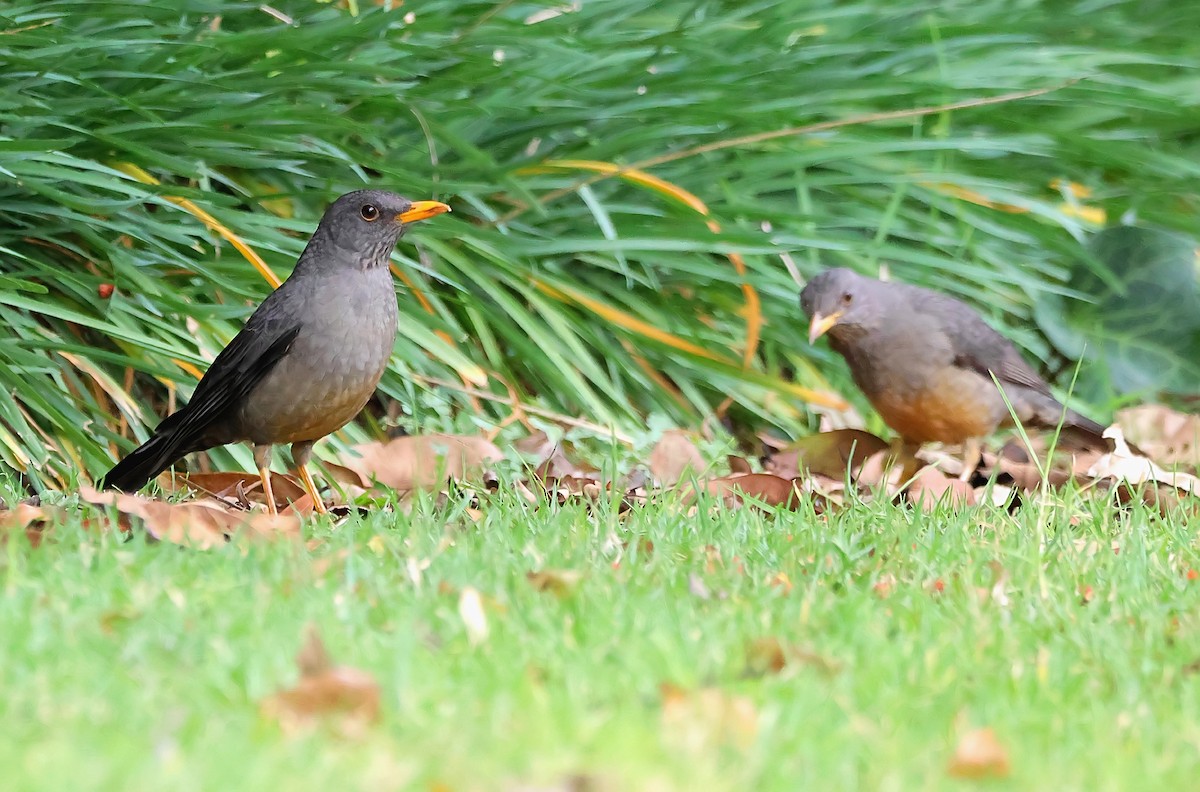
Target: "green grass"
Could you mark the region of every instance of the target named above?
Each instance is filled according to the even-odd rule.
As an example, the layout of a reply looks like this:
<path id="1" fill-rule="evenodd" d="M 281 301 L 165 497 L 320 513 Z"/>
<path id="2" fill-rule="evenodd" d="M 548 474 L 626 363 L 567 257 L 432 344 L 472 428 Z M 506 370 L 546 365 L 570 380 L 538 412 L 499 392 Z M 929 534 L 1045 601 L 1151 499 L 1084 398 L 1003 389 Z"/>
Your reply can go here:
<path id="1" fill-rule="evenodd" d="M 1191 531 L 1136 510 L 1126 518 L 1069 496 L 1043 513 L 1031 505 L 1014 517 L 988 508 L 929 516 L 886 505 L 863 506 L 824 520 L 804 510 L 767 517 L 749 510 L 692 516 L 671 507 L 638 510 L 619 520 L 603 503 L 593 514 L 578 506 L 532 509 L 503 496 L 485 505 L 478 524 L 465 518 L 461 503 L 438 508 L 428 498 L 410 515 L 379 513 L 332 529 L 318 522 L 307 530 L 321 545 L 260 544 L 201 553 L 57 525 L 37 551 L 11 541 L 0 558 L 5 594 L 0 623 L 0 754 L 7 789 L 408 789 L 509 790 L 551 785 L 574 773 L 593 775 L 601 789 L 969 789 L 944 771 L 959 735 L 969 727 L 992 726 L 1011 755 L 1012 776 L 987 788 L 1022 790 L 1188 789 L 1200 770 L 1197 741 L 1200 582 L 1186 577 L 1200 562 Z M 317 624 L 337 662 L 370 671 L 383 688 L 383 719 L 361 739 L 285 735 L 257 714 L 260 700 L 296 680 L 294 657 L 308 622 Z M 661 685 L 712 686 L 754 702 L 759 731 L 747 745 L 732 741 L 693 751 L 661 726 Z M 747 644 L 765 636 L 800 645 L 839 665 L 834 674 L 806 664 L 758 677 L 745 675 Z M 484 594 L 491 632 L 484 644 L 470 646 L 453 593 L 467 585 Z M 540 567 L 580 570 L 585 579 L 564 598 L 535 591 L 524 575 Z M 688 575 L 699 575 L 713 596 L 706 600 L 689 593 Z M 425 567 L 417 586 L 405 570 L 410 558 Z M 724 563 L 707 571 L 708 545 L 716 547 Z M 790 592 L 767 582 L 779 572 L 793 581 Z M 630 543 L 619 563 L 609 533 Z M 999 568 L 1005 578 L 1003 596 L 991 596 Z M 888 597 L 875 584 L 893 578 Z"/>
<path id="2" fill-rule="evenodd" d="M 803 277 L 831 264 L 878 270 L 969 298 L 1065 389 L 1095 332 L 1062 320 L 1079 314 L 1079 269 L 1105 274 L 1093 251 L 1101 228 L 1127 219 L 1184 234 L 1159 250 L 1193 250 L 1197 209 L 1200 6 L 1179 2 L 891 3 L 884 0 L 653 4 L 611 0 L 529 25 L 536 4 L 431 1 L 390 10 L 369 3 L 276 2 L 291 26 L 251 2 L 89 2 L 17 0 L 0 8 L 0 490 L 7 500 L 93 478 L 194 387 L 186 367 L 212 359 L 268 286 L 223 240 L 167 197 L 190 198 L 285 274 L 330 198 L 368 183 L 451 202 L 455 214 L 418 227 L 394 259 L 429 303 L 401 288 L 402 333 L 377 403 L 319 454 L 402 427 L 491 426 L 509 415 L 507 384 L 539 406 L 638 435 L 650 426 L 696 425 L 731 396 L 740 428 L 800 433 L 813 427 L 789 383 L 853 393 L 842 362 L 804 343 L 789 260 Z M 1012 777 L 991 786 L 1016 790 L 1189 788 L 1199 773 L 1196 687 L 1198 555 L 1187 525 L 1134 512 L 1126 519 L 1068 496 L 1048 509 L 927 516 L 873 504 L 824 521 L 811 514 L 692 516 L 666 508 L 628 515 L 490 502 L 476 525 L 456 505 L 309 527 L 320 547 L 265 544 L 204 554 L 57 525 L 37 551 L 13 539 L 0 552 L 0 786 L 16 789 L 512 789 L 588 772 L 606 789 L 961 789 L 944 771 L 959 734 L 975 725 L 993 727 L 1012 756 Z M 295 680 L 294 656 L 307 622 L 318 623 L 337 661 L 371 671 L 384 690 L 383 721 L 361 740 L 285 737 L 257 714 L 260 700 Z M 715 687 L 753 701 L 759 724 L 753 741 L 690 752 L 662 729 L 660 684 Z M 540 167 L 579 158 L 628 165 L 720 144 L 649 169 L 702 199 L 722 232 L 664 193 L 617 177 L 583 186 L 591 171 Z M 1028 100 L 734 145 L 740 136 L 1045 87 L 1056 89 Z M 804 646 L 840 665 L 834 675 L 806 665 L 747 679 L 746 645 L 765 636 Z M 470 585 L 489 597 L 490 638 L 471 647 L 450 590 Z M 532 590 L 524 574 L 541 566 L 582 570 L 585 580 L 565 599 Z M 747 341 L 744 284 L 761 298 L 762 337 L 746 370 L 738 367 Z M 1104 377 L 1083 377 L 1085 407 L 1102 419 L 1118 398 Z M 449 383 L 478 366 L 494 398 L 477 405 Z M 608 536 L 654 542 L 615 567 Z M 216 466 L 250 468 L 247 450 L 214 451 Z M 989 596 L 997 568 L 1007 573 L 1006 605 Z M 1193 362 L 1197 340 L 1184 338 L 1167 352 Z M 1051 185 L 1061 178 L 1092 189 L 1084 200 Z M 407 560 L 429 561 L 419 588 L 408 579 Z M 726 566 L 705 572 L 705 546 L 717 546 Z M 122 162 L 147 170 L 161 186 L 136 182 Z M 697 599 L 687 586 L 697 573 L 715 598 Z M 1192 271 L 1173 251 L 1159 272 Z M 734 365 L 682 350 L 682 343 L 720 354 Z M 598 314 L 563 289 L 621 313 Z M 630 318 L 672 334 L 655 341 Z M 780 572 L 795 584 L 789 593 L 767 581 Z M 1148 359 L 1124 336 L 1104 340 Z M 744 279 L 727 253 L 745 255 Z"/>

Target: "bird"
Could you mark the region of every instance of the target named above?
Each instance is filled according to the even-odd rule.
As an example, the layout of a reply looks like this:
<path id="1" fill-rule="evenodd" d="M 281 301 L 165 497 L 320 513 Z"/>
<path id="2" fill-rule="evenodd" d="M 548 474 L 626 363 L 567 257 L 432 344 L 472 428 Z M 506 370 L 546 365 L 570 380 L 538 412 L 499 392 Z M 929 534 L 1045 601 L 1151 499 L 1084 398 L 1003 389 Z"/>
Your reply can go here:
<path id="1" fill-rule="evenodd" d="M 964 302 L 934 290 L 897 282 L 883 282 L 842 267 L 820 272 L 803 287 L 799 304 L 809 320 L 809 344 L 826 335 L 832 348 L 845 359 L 853 379 L 886 424 L 899 435 L 905 447 L 913 451 L 926 441 L 964 445 L 964 481 L 977 467 L 984 438 L 1016 419 L 1024 426 L 1049 429 L 1061 425 L 1064 435 L 1090 446 L 1102 446 L 1105 427 L 1058 402 L 1043 378 L 1023 359 L 1011 341 L 987 324 L 977 311 Z"/>
<path id="2" fill-rule="evenodd" d="M 98 481 L 100 487 L 130 492 L 138 490 L 185 455 L 236 442 L 250 442 L 269 511 L 276 513 L 269 471 L 272 447 L 290 443 L 293 462 L 318 514 L 327 511 L 307 468 L 315 442 L 351 422 L 368 402 L 388 364 L 397 334 L 398 308 L 389 267 L 392 250 L 411 224 L 451 210 L 439 201 L 413 201 L 391 192 L 366 188 L 343 195 L 330 204 L 288 278 L 262 302 L 202 376 L 187 404 L 163 420 L 148 440 L 122 459 Z"/>

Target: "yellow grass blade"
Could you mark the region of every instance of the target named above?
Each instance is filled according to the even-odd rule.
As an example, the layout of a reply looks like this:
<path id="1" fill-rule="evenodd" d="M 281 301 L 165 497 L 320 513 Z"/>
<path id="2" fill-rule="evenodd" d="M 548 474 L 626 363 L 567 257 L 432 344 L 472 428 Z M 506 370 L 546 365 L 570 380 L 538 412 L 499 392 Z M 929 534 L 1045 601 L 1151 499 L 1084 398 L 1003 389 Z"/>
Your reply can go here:
<path id="1" fill-rule="evenodd" d="M 608 175 L 617 175 L 621 178 L 646 187 L 675 200 L 710 220 L 705 225 L 714 233 L 721 233 L 721 227 L 711 216 L 710 210 L 700 198 L 686 189 L 644 171 L 634 168 L 623 168 L 613 163 L 588 160 L 548 160 L 540 165 L 522 169 L 521 173 L 544 172 L 553 169 L 568 169 L 585 170 Z M 732 253 L 727 256 L 742 280 L 741 284 L 745 302 L 743 312 L 746 323 L 746 335 L 742 358 L 743 368 L 751 368 L 760 338 L 762 322 L 761 303 L 756 291 L 746 277 L 746 264 L 740 254 Z"/>
<path id="2" fill-rule="evenodd" d="M 256 252 L 238 236 L 215 218 L 190 200 L 175 196 L 164 196 L 165 199 L 179 206 L 196 217 L 208 227 L 226 240 L 246 258 L 273 288 L 277 288 L 282 281 Z M 144 184 L 159 185 L 160 183 L 156 178 L 138 166 L 127 162 L 117 162 L 110 165 L 115 169 Z"/>

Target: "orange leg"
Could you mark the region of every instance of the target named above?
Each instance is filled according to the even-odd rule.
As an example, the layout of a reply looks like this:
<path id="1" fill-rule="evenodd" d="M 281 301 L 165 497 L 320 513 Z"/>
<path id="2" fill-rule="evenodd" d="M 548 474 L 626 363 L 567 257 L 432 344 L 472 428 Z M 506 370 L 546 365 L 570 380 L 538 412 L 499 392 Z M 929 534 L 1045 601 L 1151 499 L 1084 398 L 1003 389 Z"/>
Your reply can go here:
<path id="1" fill-rule="evenodd" d="M 254 446 L 254 457 L 266 500 L 269 513 L 274 516 L 278 514 L 273 493 L 269 468 L 272 445 L 268 444 Z"/>
<path id="2" fill-rule="evenodd" d="M 312 499 L 315 513 L 327 515 L 328 511 L 312 477 L 307 468 L 307 464 L 310 458 L 313 444 L 312 442 L 294 443 L 292 449 L 293 460 L 302 483 Z"/>
<path id="3" fill-rule="evenodd" d="M 979 465 L 982 459 L 982 453 L 983 443 L 981 438 L 973 438 L 966 440 L 963 444 L 963 469 L 959 476 L 959 480 L 964 481 L 970 481 Z"/>

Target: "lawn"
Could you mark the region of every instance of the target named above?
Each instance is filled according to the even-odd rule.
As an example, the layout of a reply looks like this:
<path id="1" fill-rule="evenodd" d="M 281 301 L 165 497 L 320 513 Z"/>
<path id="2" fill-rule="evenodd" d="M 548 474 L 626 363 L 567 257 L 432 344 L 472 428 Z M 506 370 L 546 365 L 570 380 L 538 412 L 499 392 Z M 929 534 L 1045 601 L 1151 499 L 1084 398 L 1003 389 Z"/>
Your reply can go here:
<path id="1" fill-rule="evenodd" d="M 1052 506 L 923 513 L 881 502 L 829 515 L 702 508 L 694 514 L 671 502 L 618 515 L 608 504 L 534 507 L 503 493 L 478 505 L 423 497 L 409 513 L 380 511 L 340 523 L 310 521 L 303 541 L 244 542 L 206 553 L 56 525 L 37 549 L 9 540 L 0 564 L 6 593 L 0 616 L 1 763 L 8 789 L 882 789 L 960 789 L 974 784 L 947 772 L 961 737 L 978 728 L 992 728 L 1011 769 L 993 788 L 1029 790 L 1187 789 L 1200 771 L 1196 661 L 1200 659 L 1198 555 L 1191 530 L 1136 509 L 1125 516 L 1067 493 Z M 347 733 L 337 722 L 289 731 L 260 711 L 263 700 L 298 680 L 295 658 L 308 623 L 316 625 L 336 663 L 367 671 L 381 686 L 380 720 Z M 488 634 L 471 635 L 459 611 L 467 588 L 481 594 Z M 582 573 L 553 575 L 545 591 L 527 577 L 538 569 Z"/>
<path id="2" fill-rule="evenodd" d="M 510 482 L 479 502 L 427 493 L 404 505 L 386 497 L 341 521 L 305 517 L 302 534 L 199 550 L 111 531 L 79 494 L 190 396 L 199 375 L 296 258 L 331 198 L 368 185 L 451 203 L 454 212 L 407 235 L 393 259 L 402 322 L 391 366 L 362 418 L 317 446 L 322 460 L 343 460 L 349 447 L 402 433 L 507 431 L 528 418 L 592 433 L 589 453 L 608 459 L 603 432 L 641 442 L 669 427 L 710 428 L 714 445 L 811 436 L 825 421 L 883 431 L 837 355 L 808 343 L 796 296 L 803 281 L 832 265 L 941 289 L 974 305 L 1072 405 L 1103 423 L 1123 406 L 1195 393 L 1200 358 L 1194 236 L 1200 204 L 1200 4 L 1153 2 L 907 3 L 792 0 L 741 3 L 549 2 L 90 2 L 13 0 L 0 11 L 0 493 L 9 507 L 33 496 L 66 511 L 35 538 L 0 527 L 0 789 L 211 790 L 216 789 L 631 790 L 1189 789 L 1200 775 L 1200 558 L 1187 520 L 1065 489 L 1010 512 L 990 505 L 923 511 L 881 500 L 832 511 L 685 506 L 673 494 L 637 508 L 517 497 Z M 279 695 L 305 683 L 296 660 L 313 626 L 337 663 L 378 685 L 378 719 L 336 717 L 299 725 Z M 190 464 L 222 471 L 252 468 L 249 449 L 232 446 Z"/>

